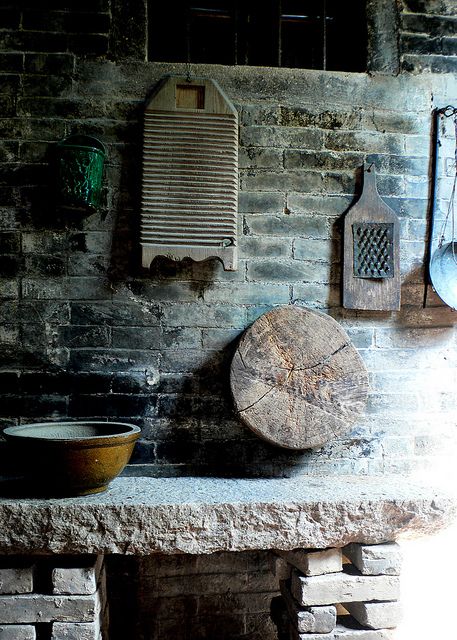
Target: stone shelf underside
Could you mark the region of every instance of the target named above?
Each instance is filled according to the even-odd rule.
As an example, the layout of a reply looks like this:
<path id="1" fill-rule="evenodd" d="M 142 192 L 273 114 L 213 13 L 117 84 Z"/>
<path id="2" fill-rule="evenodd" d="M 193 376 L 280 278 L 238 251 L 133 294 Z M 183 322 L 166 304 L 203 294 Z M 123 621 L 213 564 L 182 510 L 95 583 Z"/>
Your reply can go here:
<path id="1" fill-rule="evenodd" d="M 126 477 L 115 480 L 107 492 L 89 497 L 60 499 L 0 498 L 0 553 L 114 553 L 144 555 L 156 552 L 202 554 L 220 551 L 339 547 L 351 542 L 380 543 L 400 538 L 430 534 L 446 526 L 454 520 L 456 508 L 453 497 L 438 489 L 399 477 L 307 477 L 283 479 L 139 478 Z"/>

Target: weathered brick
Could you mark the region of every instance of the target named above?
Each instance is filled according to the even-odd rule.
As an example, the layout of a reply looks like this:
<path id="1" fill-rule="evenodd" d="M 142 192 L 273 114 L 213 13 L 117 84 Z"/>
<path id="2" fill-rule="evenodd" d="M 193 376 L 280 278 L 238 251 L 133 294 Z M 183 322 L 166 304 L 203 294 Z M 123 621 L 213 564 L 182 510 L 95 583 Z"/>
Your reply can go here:
<path id="1" fill-rule="evenodd" d="M 265 107 L 257 105 L 243 105 L 240 109 L 240 121 L 242 125 L 275 125 L 279 124 L 280 112 L 280 108 L 277 106 L 271 106 Z"/>
<path id="2" fill-rule="evenodd" d="M 0 568 L 0 594 L 20 594 L 31 593 L 33 590 L 33 566 L 21 566 L 16 568 L 12 568 L 4 567 Z"/>
<path id="3" fill-rule="evenodd" d="M 339 625 L 335 628 L 334 637 L 335 640 L 391 640 L 392 636 L 389 630 L 385 629 L 377 630 L 354 629 L 350 627 L 346 627 L 343 625 Z"/>
<path id="4" fill-rule="evenodd" d="M 216 328 L 214 329 L 203 329 L 201 339 L 203 348 L 208 349 L 222 349 L 232 344 L 238 339 L 242 332 L 240 329 L 220 329 Z"/>
<path id="5" fill-rule="evenodd" d="M 127 302 L 122 303 L 109 301 L 103 302 L 97 301 L 93 303 L 77 302 L 73 302 L 71 306 L 71 317 L 72 323 L 80 325 L 94 325 L 99 324 L 117 326 L 154 326 L 158 325 L 161 313 L 160 305 L 153 303 L 149 303 L 146 305 L 135 304 Z"/>
<path id="6" fill-rule="evenodd" d="M 10 624 L 61 621 L 74 621 L 87 622 L 94 621 L 98 612 L 99 604 L 98 594 L 82 596 L 53 596 L 38 594 L 22 595 L 0 596 L 0 624 Z"/>
<path id="7" fill-rule="evenodd" d="M 31 625 L 18 625 L 13 624 L 9 625 L 0 625 L 0 638 L 3 640 L 36 640 L 36 631 L 35 626 Z"/>
<path id="8" fill-rule="evenodd" d="M 349 132 L 331 131 L 326 133 L 325 142 L 325 148 L 337 151 L 359 151 L 369 153 L 388 153 L 398 155 L 402 154 L 404 146 L 401 136 L 392 134 L 385 134 L 378 132 Z"/>
<path id="9" fill-rule="evenodd" d="M 340 287 L 335 285 L 321 284 L 312 282 L 304 284 L 294 284 L 293 287 L 292 299 L 295 304 L 301 304 L 305 303 L 313 308 L 323 309 L 335 307 L 340 307 L 340 300 L 341 296 Z"/>
<path id="10" fill-rule="evenodd" d="M 13 278 L 9 279 L 10 278 L 0 278 L 0 299 L 13 299 L 19 297 L 19 281 Z"/>
<path id="11" fill-rule="evenodd" d="M 348 153 L 324 152 L 315 152 L 307 150 L 291 150 L 284 151 L 284 165 L 286 169 L 326 170 L 343 170 L 347 171 L 358 168 L 363 164 L 364 158 L 362 154 Z"/>
<path id="12" fill-rule="evenodd" d="M 342 108 L 336 105 L 331 109 L 323 109 L 318 107 L 312 108 L 308 106 L 304 107 L 300 107 L 280 106 L 280 125 L 285 126 L 308 127 L 312 129 L 328 129 L 332 130 L 340 128 L 347 129 L 355 129 L 359 128 L 362 117 L 362 110 L 356 107 L 352 108 Z"/>
<path id="13" fill-rule="evenodd" d="M 378 545 L 363 545 L 353 543 L 344 548 L 344 553 L 359 570 L 365 575 L 400 575 L 402 557 L 399 545 L 395 543 L 391 543 Z"/>
<path id="14" fill-rule="evenodd" d="M 0 253 L 16 253 L 20 251 L 21 243 L 21 234 L 16 231 L 6 231 L 0 233 Z"/>
<path id="15" fill-rule="evenodd" d="M 297 630 L 292 627 L 290 636 L 291 640 L 391 640 L 392 636 L 389 630 L 373 630 L 355 629 L 349 626 L 344 626 L 344 624 L 338 624 L 335 629 L 331 634 L 316 634 L 310 633 L 300 634 Z"/>
<path id="16" fill-rule="evenodd" d="M 209 575 L 203 574 L 195 574 L 197 575 L 163 576 L 160 581 L 162 596 L 173 597 L 178 596 L 183 593 L 191 595 L 208 594 L 221 594 L 226 593 L 226 586 L 227 576 L 224 574 L 213 574 Z M 230 574 L 231 589 L 238 593 L 248 592 L 246 571 L 238 572 L 234 572 Z"/>
<path id="17" fill-rule="evenodd" d="M 59 562 L 56 558 L 55 565 L 51 572 L 52 590 L 53 594 L 78 595 L 90 595 L 96 592 L 99 579 L 103 564 L 103 555 L 92 558 L 84 567 L 85 561 L 82 557 L 77 562 L 82 566 L 66 567 L 58 567 Z"/>
<path id="18" fill-rule="evenodd" d="M 77 276 L 68 278 L 64 277 L 59 279 L 53 278 L 44 279 L 32 278 L 23 279 L 23 294 L 24 298 L 37 299 L 85 300 L 91 299 L 98 300 L 109 295 L 110 289 L 108 281 L 102 277 L 80 277 Z"/>
<path id="19" fill-rule="evenodd" d="M 414 176 L 405 176 L 405 195 L 410 198 L 426 198 L 428 193 L 429 185 L 428 177 L 420 175 Z M 396 195 L 396 193 L 390 193 L 386 195 Z M 400 193 L 397 195 L 401 195 L 403 195 Z"/>
<path id="20" fill-rule="evenodd" d="M 419 408 L 418 398 L 416 393 L 406 393 L 402 390 L 395 393 L 369 393 L 366 410 L 368 414 L 388 415 L 392 413 L 398 413 L 402 411 L 409 412 L 417 411 Z"/>
<path id="21" fill-rule="evenodd" d="M 11 230 L 17 228 L 19 225 L 19 220 L 20 214 L 18 210 L 13 207 L 0 207 L 0 229 L 5 230 Z"/>
<path id="22" fill-rule="evenodd" d="M 339 194 L 346 194 L 353 195 L 356 191 L 357 177 L 355 172 L 349 173 L 340 173 L 334 172 L 332 173 L 328 172 L 323 175 L 324 192 L 330 193 L 334 195 Z"/>
<path id="23" fill-rule="evenodd" d="M 334 640 L 335 636 L 334 633 L 323 633 L 325 634 L 317 633 L 301 633 L 293 626 L 291 626 L 288 634 L 287 638 L 291 640 Z"/>
<path id="24" fill-rule="evenodd" d="M 428 110 L 421 112 L 408 112 L 404 110 L 397 111 L 372 109 L 372 111 L 363 110 L 362 127 L 365 130 L 373 130 L 385 133 L 416 134 L 422 134 L 425 126 L 428 126 Z"/>
<path id="25" fill-rule="evenodd" d="M 402 609 L 399 602 L 394 601 L 392 602 L 361 602 L 345 603 L 345 609 L 362 625 L 371 629 L 379 629 L 394 628 L 401 622 L 402 616 Z"/>
<path id="26" fill-rule="evenodd" d="M 112 346 L 115 348 L 125 349 L 126 348 L 146 349 L 153 348 L 159 343 L 161 335 L 161 331 L 159 327 L 146 327 L 139 333 L 137 327 L 117 327 L 112 329 Z"/>
<path id="27" fill-rule="evenodd" d="M 19 332 L 19 328 L 15 326 L 11 325 L 5 325 L 0 328 L 0 344 L 4 346 L 9 345 L 13 345 L 18 343 Z"/>
<path id="28" fill-rule="evenodd" d="M 69 305 L 68 301 L 29 301 L 21 300 L 18 306 L 18 311 L 20 320 L 23 324 L 46 323 L 50 325 L 55 325 L 66 324 L 69 320 L 70 316 Z M 6 312 L 10 312 L 11 307 L 7 307 Z M 0 310 L 0 318 L 2 317 Z"/>
<path id="29" fill-rule="evenodd" d="M 305 260 L 330 263 L 340 261 L 340 243 L 334 240 L 328 239 L 329 240 L 312 239 L 296 238 L 293 242 L 293 258 L 296 260 Z"/>
<path id="30" fill-rule="evenodd" d="M 411 55 L 405 54 L 403 57 L 403 61 L 402 68 L 407 71 L 413 71 L 418 72 L 429 71 L 433 73 L 455 73 L 457 66 L 457 60 L 456 56 L 432 55 Z"/>
<path id="31" fill-rule="evenodd" d="M 324 139 L 322 131 L 295 127 L 257 126 L 249 126 L 241 129 L 240 140 L 241 146 L 254 147 L 261 147 L 300 148 L 305 147 L 309 149 L 322 149 Z"/>
<path id="32" fill-rule="evenodd" d="M 292 242 L 290 239 L 265 237 L 258 237 L 244 236 L 239 239 L 239 250 L 241 255 L 251 257 L 292 257 Z"/>
<path id="33" fill-rule="evenodd" d="M 443 37 L 442 40 L 442 54 L 448 56 L 453 56 L 457 55 L 457 37 Z"/>
<path id="34" fill-rule="evenodd" d="M 67 264 L 65 258 L 52 255 L 42 255 L 38 254 L 32 255 L 29 254 L 25 256 L 25 268 L 28 275 L 33 276 L 40 276 L 52 278 L 65 275 L 66 273 Z"/>
<path id="35" fill-rule="evenodd" d="M 226 364 L 227 355 L 219 350 L 204 349 L 204 350 L 200 349 L 181 349 L 181 355 L 179 349 L 168 349 L 163 352 L 161 358 L 161 371 L 171 373 L 179 373 L 194 372 L 199 369 L 203 376 L 202 372 L 206 372 L 210 376 L 218 373 L 222 362 Z"/>
<path id="36" fill-rule="evenodd" d="M 0 41 L 5 49 L 20 51 L 52 52 L 56 51 L 61 52 L 67 50 L 67 35 L 55 32 L 21 31 L 3 32 L 0 36 Z"/>
<path id="37" fill-rule="evenodd" d="M 403 4 L 406 10 L 410 12 L 415 13 L 447 15 L 452 16 L 457 14 L 457 8 L 455 5 L 454 0 L 403 0 Z"/>
<path id="38" fill-rule="evenodd" d="M 397 328 L 393 327 L 389 329 L 376 328 L 376 346 L 381 349 L 398 348 L 408 348 L 415 349 L 420 345 L 432 344 L 436 347 L 441 346 L 445 347 L 449 342 L 449 332 L 446 328 L 440 327 Z"/>
<path id="39" fill-rule="evenodd" d="M 22 270 L 23 266 L 23 261 L 20 256 L 10 255 L 0 255 L 0 277 L 11 278 L 19 275 Z"/>
<path id="40" fill-rule="evenodd" d="M 289 300 L 289 286 L 285 284 L 241 283 L 236 286 L 226 285 L 222 285 L 217 288 L 213 288 L 206 291 L 204 296 L 205 302 L 210 303 L 214 302 L 219 303 L 232 299 L 235 295 L 239 304 L 286 304 Z"/>
<path id="41" fill-rule="evenodd" d="M 252 260 L 249 266 L 247 276 L 249 281 L 290 283 L 307 281 L 312 282 L 328 282 L 331 278 L 330 268 L 326 263 L 310 262 L 267 260 Z"/>
<path id="42" fill-rule="evenodd" d="M 100 624 L 96 622 L 80 623 L 66 622 L 54 622 L 52 625 L 52 630 L 50 640 L 98 640 L 101 638 L 100 633 Z"/>
<path id="43" fill-rule="evenodd" d="M 240 169 L 255 168 L 270 168 L 281 169 L 283 165 L 283 153 L 281 149 L 241 148 L 238 155 L 238 164 Z"/>
<path id="44" fill-rule="evenodd" d="M 374 162 L 377 174 L 382 173 L 419 176 L 426 176 L 428 169 L 428 159 L 425 157 L 408 157 L 395 155 L 377 154 L 369 154 L 365 160 L 370 163 Z"/>
<path id="45" fill-rule="evenodd" d="M 328 238 L 329 221 L 323 216 L 310 216 L 298 214 L 296 215 L 279 215 L 275 216 L 267 215 L 260 216 L 250 215 L 245 216 L 246 223 L 250 233 L 254 235 L 295 236 L 314 238 Z"/>
<path id="46" fill-rule="evenodd" d="M 198 327 L 203 328 L 209 327 L 220 328 L 241 328 L 245 326 L 245 321 L 246 313 L 244 308 L 233 304 L 206 304 L 199 302 L 194 303 L 188 303 L 164 304 L 162 310 L 164 326 Z"/>
<path id="47" fill-rule="evenodd" d="M 70 360 L 71 366 L 78 371 L 128 371 L 132 369 L 137 369 L 141 366 L 157 368 L 159 356 L 157 351 L 146 351 L 131 349 L 103 349 L 87 348 L 85 349 L 71 349 Z"/>
<path id="48" fill-rule="evenodd" d="M 323 176 L 316 172 L 270 172 L 249 170 L 251 171 L 244 171 L 241 175 L 241 184 L 243 189 L 252 190 L 265 190 L 269 191 L 273 190 L 282 191 L 298 191 L 314 193 L 319 193 L 323 191 Z"/>
<path id="49" fill-rule="evenodd" d="M 24 63 L 25 71 L 28 73 L 47 74 L 69 74 L 74 71 L 75 59 L 73 55 L 65 53 L 53 53 L 49 54 L 43 53 L 26 53 Z"/>
<path id="50" fill-rule="evenodd" d="M 280 554 L 287 562 L 291 564 L 306 576 L 313 576 L 342 571 L 342 554 L 341 549 L 334 549 L 328 549 L 321 551 L 296 550 L 288 552 L 280 552 Z"/>
<path id="51" fill-rule="evenodd" d="M 457 17 L 433 16 L 424 14 L 404 13 L 401 16 L 401 26 L 404 31 L 416 33 L 423 33 L 429 36 L 455 36 L 457 25 Z"/>
<path id="52" fill-rule="evenodd" d="M 57 76 L 51 75 L 47 76 L 22 74 L 23 92 L 23 96 L 48 96 L 52 97 L 56 96 L 63 97 L 70 94 L 72 87 L 72 81 L 70 77 L 66 76 Z"/>
<path id="53" fill-rule="evenodd" d="M 0 94 L 10 95 L 12 96 L 16 96 L 19 90 L 20 76 L 13 74 L 2 74 L 1 78 L 0 87 Z"/>
<path id="54" fill-rule="evenodd" d="M 136 280 L 129 284 L 127 289 L 118 288 L 117 295 L 122 300 L 129 300 L 143 301 L 147 300 L 149 304 L 153 301 L 168 302 L 194 302 L 201 299 L 207 285 L 203 283 L 199 286 L 191 286 L 186 282 L 165 282 L 157 284 L 146 280 Z M 113 296 L 113 300 L 116 301 L 116 296 Z"/>
<path id="55" fill-rule="evenodd" d="M 107 274 L 110 268 L 111 260 L 109 256 L 105 254 L 105 255 L 82 253 L 68 256 L 67 267 L 68 276 L 96 276 Z"/>
<path id="56" fill-rule="evenodd" d="M 68 242 L 67 233 L 59 231 L 43 232 L 33 232 L 24 232 L 22 235 L 22 247 L 24 252 L 29 253 L 59 253 L 68 250 Z"/>
<path id="57" fill-rule="evenodd" d="M 427 199 L 398 198 L 396 197 L 384 197 L 383 199 L 385 203 L 395 211 L 399 216 L 413 218 L 421 219 L 421 218 L 425 219 L 427 208 Z"/>
<path id="58" fill-rule="evenodd" d="M 306 194 L 292 193 L 287 195 L 287 209 L 289 213 L 297 214 L 310 212 L 324 216 L 340 216 L 348 207 L 353 199 L 346 196 L 332 195 L 315 196 Z"/>
<path id="59" fill-rule="evenodd" d="M 291 593 L 300 605 L 307 606 L 322 605 L 358 601 L 383 600 L 396 600 L 399 596 L 399 581 L 396 576 L 380 575 L 373 576 L 353 575 L 344 572 L 320 576 L 304 577 L 293 571 L 291 581 Z"/>
<path id="60" fill-rule="evenodd" d="M 284 195 L 273 191 L 271 192 L 252 192 L 244 190 L 239 193 L 239 211 L 242 213 L 260 213 L 264 214 L 273 213 L 282 213 L 284 209 Z"/>
<path id="61" fill-rule="evenodd" d="M 37 396 L 30 395 L 25 399 L 20 395 L 9 395 L 3 397 L 0 410 L 2 416 L 21 416 L 27 418 L 43 418 L 47 417 L 51 418 L 57 415 L 66 415 L 67 399 L 56 395 L 51 395 L 45 396 L 41 395 Z M 39 352 L 35 352 L 33 361 L 36 364 L 37 359 L 39 362 Z"/>
<path id="62" fill-rule="evenodd" d="M 432 38 L 427 35 L 419 35 L 408 33 L 403 33 L 401 36 L 401 45 L 403 53 L 432 54 L 438 54 L 442 53 L 442 39 L 438 37 Z"/>
<path id="63" fill-rule="evenodd" d="M 329 633 L 333 631 L 336 625 L 336 607 L 332 606 L 312 607 L 303 608 L 298 606 L 296 602 L 293 598 L 286 584 L 282 581 L 281 586 L 281 593 L 284 599 L 288 612 L 289 618 L 293 626 L 299 633 L 314 634 Z"/>
<path id="64" fill-rule="evenodd" d="M 15 101 L 13 96 L 4 96 L 0 95 L 0 105 L 2 116 L 5 118 L 9 117 L 12 118 L 16 115 Z M 7 157 L 2 160 L 2 162 L 8 162 L 11 160 L 17 159 L 14 156 L 12 157 Z M 7 135 L 12 135 L 9 131 Z"/>

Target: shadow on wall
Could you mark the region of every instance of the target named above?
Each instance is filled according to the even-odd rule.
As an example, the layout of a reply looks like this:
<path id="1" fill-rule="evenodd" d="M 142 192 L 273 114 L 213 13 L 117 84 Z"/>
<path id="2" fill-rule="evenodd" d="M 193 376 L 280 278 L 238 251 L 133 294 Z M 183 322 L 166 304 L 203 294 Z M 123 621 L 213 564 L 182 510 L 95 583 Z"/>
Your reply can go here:
<path id="1" fill-rule="evenodd" d="M 177 394 L 160 393 L 170 391 L 159 383 L 158 414 L 145 428 L 142 439 L 137 443 L 132 459 L 132 464 L 125 470 L 124 475 L 180 476 L 193 475 L 212 477 L 289 477 L 305 471 L 308 459 L 313 455 L 313 451 L 302 451 L 286 450 L 272 445 L 256 436 L 238 420 L 230 393 L 229 371 L 231 360 L 239 340 L 235 340 L 193 371 Z"/>

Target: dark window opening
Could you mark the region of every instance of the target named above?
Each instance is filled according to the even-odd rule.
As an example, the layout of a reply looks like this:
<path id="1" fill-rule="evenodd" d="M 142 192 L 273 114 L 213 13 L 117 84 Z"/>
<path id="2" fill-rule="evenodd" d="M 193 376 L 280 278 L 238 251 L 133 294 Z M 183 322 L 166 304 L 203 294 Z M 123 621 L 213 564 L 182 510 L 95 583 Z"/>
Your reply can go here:
<path id="1" fill-rule="evenodd" d="M 367 51 L 366 0 L 266 0 L 262 2 L 251 0 L 202 0 L 155 3 L 151 0 L 149 6 L 149 60 L 154 61 L 266 66 L 319 69 L 341 71 L 365 71 Z"/>

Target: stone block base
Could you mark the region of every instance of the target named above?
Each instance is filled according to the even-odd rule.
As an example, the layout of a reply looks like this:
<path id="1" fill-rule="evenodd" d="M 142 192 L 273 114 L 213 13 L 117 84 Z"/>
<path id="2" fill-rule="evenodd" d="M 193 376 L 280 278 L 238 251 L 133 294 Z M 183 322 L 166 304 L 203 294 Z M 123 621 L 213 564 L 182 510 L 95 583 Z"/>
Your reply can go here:
<path id="1" fill-rule="evenodd" d="M 12 556 L 4 558 L 3 567 L 0 571 L 0 640 L 36 640 L 39 635 L 40 625 L 45 624 L 51 631 L 50 640 L 108 640 L 108 611 L 106 589 L 106 575 L 102 556 L 71 556 L 35 557 L 28 560 Z"/>
<path id="2" fill-rule="evenodd" d="M 281 598 L 275 605 L 282 613 L 275 617 L 280 640 L 387 640 L 391 637 L 390 630 L 398 624 L 401 618 L 401 608 L 399 602 L 399 576 L 401 564 L 400 547 L 395 543 L 374 545 L 352 544 L 342 550 L 330 549 L 318 551 L 295 550 L 291 552 L 278 552 L 285 564 L 280 573 L 285 579 L 281 581 Z"/>

